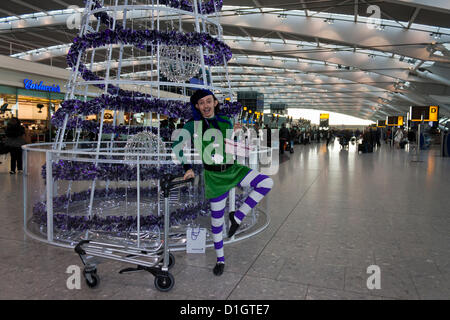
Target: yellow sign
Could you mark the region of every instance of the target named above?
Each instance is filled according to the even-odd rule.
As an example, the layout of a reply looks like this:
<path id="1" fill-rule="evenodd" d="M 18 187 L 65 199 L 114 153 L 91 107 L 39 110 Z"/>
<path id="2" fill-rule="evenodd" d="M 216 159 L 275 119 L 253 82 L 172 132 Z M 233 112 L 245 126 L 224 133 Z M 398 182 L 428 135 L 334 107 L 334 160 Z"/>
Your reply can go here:
<path id="1" fill-rule="evenodd" d="M 410 108 L 410 112 L 409 114 L 411 121 L 415 121 L 419 122 L 422 121 L 422 117 L 423 117 L 423 121 L 438 121 L 439 106 L 411 106 Z"/>
<path id="2" fill-rule="evenodd" d="M 250 115 L 252 112 L 252 110 L 249 110 Z"/>
<path id="3" fill-rule="evenodd" d="M 398 116 L 398 126 L 403 126 L 404 124 L 404 117 L 402 116 Z"/>
<path id="4" fill-rule="evenodd" d="M 323 114 L 321 113 L 320 115 L 320 119 L 329 119 L 329 114 Z"/>
<path id="5" fill-rule="evenodd" d="M 246 111 L 247 109 L 247 107 L 244 107 L 243 110 Z"/>
<path id="6" fill-rule="evenodd" d="M 429 121 L 438 121 L 438 107 L 436 106 L 430 106 L 429 115 Z"/>

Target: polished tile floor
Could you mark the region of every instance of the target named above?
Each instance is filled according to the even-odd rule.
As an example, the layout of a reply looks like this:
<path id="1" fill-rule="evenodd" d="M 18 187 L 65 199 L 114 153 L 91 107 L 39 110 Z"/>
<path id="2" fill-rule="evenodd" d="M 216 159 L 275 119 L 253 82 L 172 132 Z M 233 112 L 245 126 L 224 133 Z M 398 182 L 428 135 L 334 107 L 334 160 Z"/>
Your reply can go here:
<path id="1" fill-rule="evenodd" d="M 157 292 L 153 284 L 153 276 L 147 273 L 117 274 L 123 264 L 112 262 L 103 263 L 98 267 L 102 282 L 98 288 L 90 290 L 83 281 L 80 290 L 67 290 L 67 266 L 82 264 L 72 250 L 49 246 L 26 237 L 23 232 L 22 185 L 21 176 L 8 174 L 8 160 L 1 157 L 0 177 L 0 299 L 295 299 L 450 299 L 450 158 L 440 158 L 437 149 L 422 153 L 422 162 L 414 162 L 415 158 L 405 150 L 395 150 L 385 145 L 371 154 L 357 154 L 353 146 L 347 151 L 340 151 L 338 145 L 313 144 L 309 146 L 296 146 L 294 154 L 283 155 L 278 175 L 273 176 L 275 187 L 261 205 L 271 214 L 271 224 L 265 231 L 247 240 L 225 246 L 227 262 L 225 273 L 220 277 L 213 276 L 211 269 L 215 262 L 214 250 L 210 249 L 204 254 L 175 253 L 176 264 L 172 271 L 175 278 L 175 287 L 168 293 Z M 368 289 L 368 266 L 379 266 L 381 289 Z"/>

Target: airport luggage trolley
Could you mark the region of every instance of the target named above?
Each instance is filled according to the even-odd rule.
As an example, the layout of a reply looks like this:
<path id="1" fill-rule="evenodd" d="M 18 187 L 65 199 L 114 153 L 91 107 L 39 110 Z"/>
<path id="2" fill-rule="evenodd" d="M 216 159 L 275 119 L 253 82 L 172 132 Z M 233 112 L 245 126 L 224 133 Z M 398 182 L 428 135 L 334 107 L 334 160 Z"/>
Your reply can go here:
<path id="1" fill-rule="evenodd" d="M 97 257 L 115 260 L 137 265 L 135 268 L 126 268 L 119 271 L 120 274 L 131 272 L 144 271 L 150 272 L 154 277 L 154 285 L 160 291 L 165 292 L 169 291 L 173 288 L 175 281 L 173 275 L 168 271 L 175 265 L 175 259 L 169 249 L 169 238 L 170 222 L 169 199 L 170 191 L 176 186 L 192 182 L 195 179 L 179 180 L 173 181 L 178 177 L 166 176 L 161 181 L 161 188 L 163 192 L 164 200 L 164 240 L 150 250 L 147 248 L 143 249 L 124 245 L 99 242 L 88 240 L 81 240 L 75 247 L 75 252 L 79 255 L 84 266 L 83 275 L 89 288 L 96 288 L 100 282 L 100 278 L 97 272 L 97 263 L 93 257 Z"/>

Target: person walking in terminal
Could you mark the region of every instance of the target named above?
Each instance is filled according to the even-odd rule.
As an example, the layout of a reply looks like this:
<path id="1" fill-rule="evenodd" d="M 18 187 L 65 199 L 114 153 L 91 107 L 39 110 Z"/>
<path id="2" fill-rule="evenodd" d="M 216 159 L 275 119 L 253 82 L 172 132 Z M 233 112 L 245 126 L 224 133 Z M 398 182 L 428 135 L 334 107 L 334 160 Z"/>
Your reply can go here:
<path id="1" fill-rule="evenodd" d="M 294 128 L 290 128 L 289 131 L 289 138 L 290 136 L 289 143 L 289 151 L 290 153 L 294 153 L 294 142 L 296 135 L 295 129 Z"/>
<path id="2" fill-rule="evenodd" d="M 281 127 L 279 135 L 280 145 L 280 153 L 283 154 L 284 154 L 285 147 L 286 143 L 288 143 L 290 139 L 290 133 L 288 129 L 286 128 L 286 124 L 284 123 L 282 123 L 282 127 Z"/>
<path id="3" fill-rule="evenodd" d="M 7 146 L 10 152 L 11 158 L 10 170 L 10 174 L 15 174 L 16 168 L 20 174 L 22 171 L 22 145 L 26 145 L 25 134 L 25 129 L 18 118 L 13 117 L 9 121 L 5 133 L 6 137 L 7 137 L 5 145 Z"/>
<path id="4" fill-rule="evenodd" d="M 327 138 L 326 143 L 327 148 L 329 144 L 331 139 L 331 130 L 328 130 L 326 134 L 326 135 Z"/>
<path id="5" fill-rule="evenodd" d="M 400 128 L 399 127 L 395 133 L 394 138 L 394 143 L 397 149 L 401 149 L 400 144 L 402 142 L 404 138 L 404 134 L 402 129 Z"/>
<path id="6" fill-rule="evenodd" d="M 381 146 L 381 137 L 382 133 L 380 128 L 377 128 L 376 133 L 376 144 L 379 149 Z"/>
<path id="7" fill-rule="evenodd" d="M 225 157 L 215 154 L 211 154 L 211 159 L 204 159 L 209 156 L 203 151 L 213 142 L 202 140 L 193 144 L 199 152 L 201 151 L 204 168 L 205 196 L 210 201 L 211 211 L 211 228 L 217 260 L 213 273 L 218 277 L 224 272 L 225 262 L 223 243 L 223 233 L 225 206 L 230 190 L 236 186 L 253 188 L 248 197 L 237 211 L 229 212 L 230 226 L 228 233 L 229 239 L 235 234 L 245 217 L 263 198 L 271 189 L 274 181 L 269 177 L 247 167 L 236 163 L 226 163 Z M 222 139 L 226 137 L 226 131 L 230 129 L 241 129 L 241 124 L 233 124 L 229 118 L 219 114 L 219 102 L 212 92 L 208 90 L 200 89 L 193 94 L 190 99 L 193 114 L 193 118 L 185 124 L 184 129 L 189 131 L 191 138 L 198 139 L 200 135 L 196 128 L 202 125 L 203 134 L 209 129 L 218 129 L 222 135 Z M 194 178 L 195 174 L 190 165 L 183 162 L 182 151 L 175 155 L 181 162 L 185 171 L 184 179 Z M 174 142 L 173 148 L 183 141 L 179 140 Z M 216 137 L 215 144 L 222 145 L 225 149 L 225 143 L 220 144 Z M 224 149 L 222 154 L 225 155 Z"/>

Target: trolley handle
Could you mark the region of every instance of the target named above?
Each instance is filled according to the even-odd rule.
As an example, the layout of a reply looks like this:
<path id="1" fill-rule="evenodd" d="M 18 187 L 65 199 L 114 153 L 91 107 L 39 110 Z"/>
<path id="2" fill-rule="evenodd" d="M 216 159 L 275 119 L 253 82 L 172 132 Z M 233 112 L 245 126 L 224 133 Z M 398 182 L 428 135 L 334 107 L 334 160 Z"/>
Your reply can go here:
<path id="1" fill-rule="evenodd" d="M 194 181 L 194 178 L 189 178 L 191 179 L 173 181 L 174 179 L 179 178 L 179 177 L 168 175 L 164 177 L 161 182 L 161 185 L 164 195 L 165 198 L 168 197 L 171 189 L 178 185 L 185 184 L 189 183 Z"/>
<path id="2" fill-rule="evenodd" d="M 77 254 L 81 255 L 85 255 L 86 253 L 82 248 L 83 245 L 86 244 L 90 243 L 90 240 L 83 240 L 79 242 L 74 249 Z"/>
<path id="3" fill-rule="evenodd" d="M 190 183 L 194 181 L 194 178 L 188 178 L 190 179 L 182 180 L 172 181 L 169 183 L 170 187 L 171 188 L 177 185 L 185 184 Z"/>

